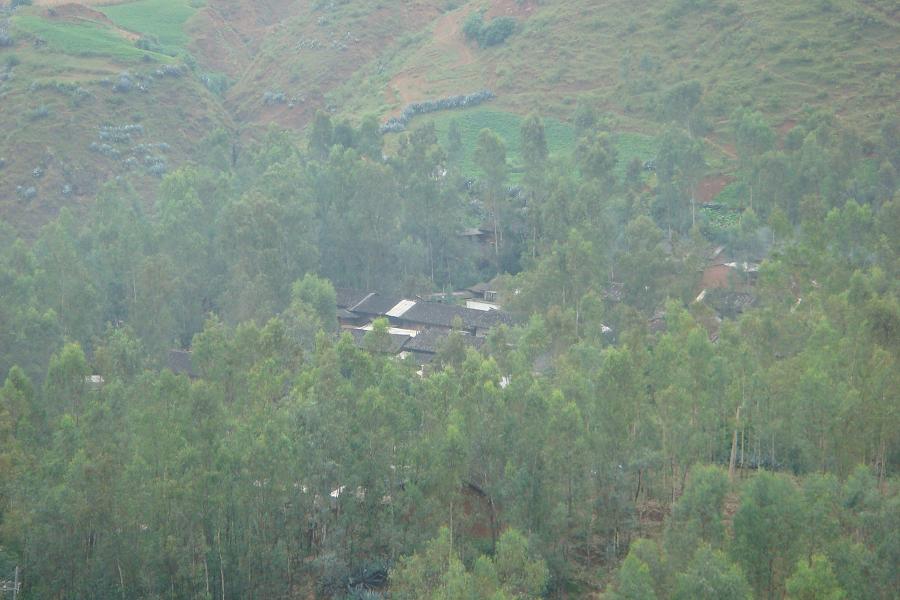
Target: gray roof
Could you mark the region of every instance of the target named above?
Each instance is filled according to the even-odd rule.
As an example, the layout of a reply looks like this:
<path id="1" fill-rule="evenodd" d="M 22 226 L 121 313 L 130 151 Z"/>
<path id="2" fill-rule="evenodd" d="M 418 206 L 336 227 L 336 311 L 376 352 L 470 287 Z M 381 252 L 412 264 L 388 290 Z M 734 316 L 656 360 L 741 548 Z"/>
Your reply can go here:
<path id="1" fill-rule="evenodd" d="M 513 320 L 509 313 L 501 310 L 480 311 L 476 310 L 474 312 L 480 313 L 479 315 L 475 315 L 475 326 L 482 329 L 487 329 L 501 325 L 513 325 Z"/>
<path id="2" fill-rule="evenodd" d="M 744 292 L 738 292 L 718 289 L 708 291 L 704 300 L 716 310 L 720 315 L 725 316 L 733 317 L 754 305 L 756 300 L 755 295 Z"/>
<path id="3" fill-rule="evenodd" d="M 403 321 L 419 325 L 451 328 L 456 318 L 460 319 L 465 329 L 486 329 L 502 324 L 511 324 L 512 320 L 508 313 L 499 310 L 483 311 L 446 303 L 419 300 L 415 301 L 393 296 L 385 296 L 374 292 L 366 293 L 360 297 L 361 292 L 349 290 L 342 290 L 338 295 L 338 317 L 347 320 L 362 317 L 378 317 L 387 316 L 395 321 Z M 402 302 L 402 310 L 388 314 Z"/>
<path id="4" fill-rule="evenodd" d="M 469 291 L 476 293 L 483 293 L 487 291 L 496 291 L 496 286 L 495 286 L 488 282 L 481 282 L 465 288 Z"/>
<path id="5" fill-rule="evenodd" d="M 335 288 L 336 298 L 336 303 L 339 308 L 349 308 L 357 304 L 366 298 L 371 293 L 366 291 L 349 288 Z"/>
<path id="6" fill-rule="evenodd" d="M 392 308 L 400 302 L 402 298 L 390 296 L 383 296 L 377 293 L 370 293 L 358 303 L 347 308 L 353 312 L 369 315 L 375 315 L 384 316 Z"/>
<path id="7" fill-rule="evenodd" d="M 343 320 L 357 320 L 362 318 L 362 315 L 357 314 L 347 310 L 344 308 L 338 307 L 336 311 L 337 318 Z"/>
<path id="8" fill-rule="evenodd" d="M 418 302 L 404 313 L 401 318 L 406 321 L 428 325 L 447 327 L 451 327 L 455 318 L 458 317 L 466 328 L 476 327 L 475 320 L 483 312 L 475 310 L 448 304 L 432 302 Z"/>
<path id="9" fill-rule="evenodd" d="M 403 350 L 418 353 L 436 353 L 449 336 L 449 332 L 436 330 L 426 330 L 411 338 L 403 345 Z M 461 338 L 466 345 L 477 349 L 481 347 L 484 342 L 484 338 L 478 338 L 471 335 L 461 334 Z"/>
<path id="10" fill-rule="evenodd" d="M 411 338 L 408 335 L 394 334 L 389 334 L 390 338 L 390 346 L 384 349 L 385 353 L 395 354 L 399 353 L 404 346 Z M 360 330 L 356 330 L 354 329 L 349 331 L 356 346 L 361 348 L 365 348 L 365 335 L 370 332 Z"/>

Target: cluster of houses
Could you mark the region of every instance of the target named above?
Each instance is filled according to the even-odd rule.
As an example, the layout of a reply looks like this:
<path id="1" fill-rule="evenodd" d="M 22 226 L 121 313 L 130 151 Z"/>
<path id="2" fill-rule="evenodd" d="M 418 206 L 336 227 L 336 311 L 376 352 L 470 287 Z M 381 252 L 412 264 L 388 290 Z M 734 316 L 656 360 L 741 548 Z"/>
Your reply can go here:
<path id="1" fill-rule="evenodd" d="M 500 325 L 512 325 L 512 317 L 498 304 L 498 293 L 492 283 L 481 283 L 456 292 L 409 298 L 370 291 L 344 288 L 336 289 L 336 320 L 342 332 L 348 333 L 359 347 L 407 360 L 423 369 L 432 362 L 452 332 L 456 331 L 465 346 L 480 350 L 489 331 Z M 717 321 L 737 316 L 755 303 L 754 289 L 759 271 L 759 262 L 739 261 L 722 246 L 712 249 L 701 275 L 695 302 L 708 304 L 714 311 Z M 172 350 L 169 355 L 169 366 L 174 372 L 193 375 L 190 350 Z M 666 314 L 661 306 L 647 322 L 651 333 L 659 333 L 666 330 Z M 603 297 L 610 302 L 622 301 L 623 288 L 621 283 L 612 283 L 603 290 Z M 375 347 L 368 341 L 378 319 L 387 322 L 387 334 Z M 468 232 L 475 243 L 489 244 L 491 233 L 485 229 L 474 229 Z M 711 339 L 717 338 L 718 323 L 710 323 Z M 603 334 L 610 334 L 612 330 L 603 324 Z"/>
<path id="2" fill-rule="evenodd" d="M 348 333 L 359 347 L 409 360 L 422 369 L 433 360 L 452 332 L 456 331 L 465 346 L 479 349 L 483 344 L 489 331 L 500 324 L 513 324 L 510 315 L 497 304 L 497 292 L 488 284 L 479 284 L 465 290 L 445 295 L 435 295 L 440 301 L 418 297 L 412 299 L 353 289 L 336 288 L 336 319 L 342 332 Z M 195 377 L 191 350 L 171 349 L 168 355 L 168 367 L 175 373 Z M 374 348 L 366 342 L 366 334 L 373 330 L 375 321 L 383 318 L 388 324 L 388 340 Z"/>
<path id="3" fill-rule="evenodd" d="M 490 330 L 499 325 L 512 323 L 511 316 L 496 303 L 496 293 L 486 284 L 481 284 L 450 296 L 455 301 L 465 301 L 465 305 L 428 300 L 418 297 L 413 299 L 351 289 L 336 289 L 337 319 L 342 330 L 348 332 L 359 346 L 365 347 L 366 334 L 374 329 L 374 321 L 382 319 L 387 322 L 390 342 L 377 350 L 411 360 L 420 367 L 429 364 L 443 345 L 452 331 L 457 331 L 465 345 L 475 348 L 480 348 Z"/>

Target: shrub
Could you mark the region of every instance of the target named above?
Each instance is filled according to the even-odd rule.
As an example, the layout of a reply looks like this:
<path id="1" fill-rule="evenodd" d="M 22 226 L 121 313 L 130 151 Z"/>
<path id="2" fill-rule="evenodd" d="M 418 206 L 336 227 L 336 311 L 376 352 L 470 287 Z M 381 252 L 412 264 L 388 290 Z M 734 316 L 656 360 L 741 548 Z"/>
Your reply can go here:
<path id="1" fill-rule="evenodd" d="M 206 88 L 215 94 L 220 95 L 224 93 L 230 86 L 230 82 L 225 74 L 217 73 L 205 73 L 200 75 L 200 79 Z"/>
<path id="2" fill-rule="evenodd" d="M 494 98 L 494 94 L 488 90 L 483 90 L 472 94 L 455 96 L 437 100 L 413 103 L 406 106 L 398 117 L 390 118 L 382 127 L 382 133 L 403 131 L 414 116 L 438 111 L 475 106 Z"/>
<path id="3" fill-rule="evenodd" d="M 50 109 L 46 105 L 42 105 L 29 111 L 27 115 L 28 119 L 33 121 L 42 119 L 48 117 L 51 113 Z"/>
<path id="4" fill-rule="evenodd" d="M 163 53 L 164 49 L 157 39 L 153 36 L 144 36 L 135 41 L 135 46 L 139 49 L 152 52 Z"/>
<path id="5" fill-rule="evenodd" d="M 156 71 L 156 75 L 163 77 L 180 77 L 189 70 L 186 65 L 175 65 L 167 64 L 162 67 Z"/>
<path id="6" fill-rule="evenodd" d="M 17 186 L 17 194 L 20 198 L 28 200 L 33 199 L 37 194 L 37 189 L 33 186 L 25 187 L 21 186 Z"/>
<path id="7" fill-rule="evenodd" d="M 0 47 L 9 47 L 13 45 L 14 41 L 12 37 L 5 31 L 0 30 Z"/>
<path id="8" fill-rule="evenodd" d="M 482 12 L 478 11 L 472 13 L 466 20 L 463 26 L 463 32 L 466 38 L 470 40 L 479 41 L 484 24 Z"/>
<path id="9" fill-rule="evenodd" d="M 463 33 L 467 39 L 477 41 L 481 47 L 488 47 L 501 44 L 515 31 L 516 25 L 515 20 L 510 17 L 498 17 L 485 24 L 482 12 L 475 12 L 470 15 L 465 22 L 463 28 Z"/>
<path id="10" fill-rule="evenodd" d="M 263 95 L 263 105 L 269 106 L 281 104 L 285 104 L 287 101 L 287 97 L 283 92 L 277 91 L 266 91 Z"/>
<path id="11" fill-rule="evenodd" d="M 102 141 L 116 143 L 130 142 L 133 136 L 141 136 L 145 133 L 142 125 L 133 123 L 119 126 L 111 126 L 109 125 L 101 126 L 98 133 L 98 138 Z"/>
<path id="12" fill-rule="evenodd" d="M 20 6 L 28 6 L 32 5 L 32 0 L 10 0 L 10 8 L 14 9 Z"/>
<path id="13" fill-rule="evenodd" d="M 134 82 L 131 76 L 128 72 L 124 72 L 119 75 L 119 78 L 113 87 L 113 91 L 124 93 L 130 92 L 134 86 Z"/>
<path id="14" fill-rule="evenodd" d="M 482 29 L 479 39 L 479 44 L 484 47 L 488 47 L 502 44 L 515 30 L 516 24 L 515 20 L 510 17 L 499 17 L 492 20 L 487 26 Z"/>

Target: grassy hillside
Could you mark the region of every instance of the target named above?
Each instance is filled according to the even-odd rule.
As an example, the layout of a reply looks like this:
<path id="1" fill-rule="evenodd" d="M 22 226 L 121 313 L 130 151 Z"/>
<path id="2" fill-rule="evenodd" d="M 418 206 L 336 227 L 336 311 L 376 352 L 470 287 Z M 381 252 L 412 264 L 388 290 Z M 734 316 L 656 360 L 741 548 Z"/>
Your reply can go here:
<path id="1" fill-rule="evenodd" d="M 80 5 L 66 4 L 48 8 L 41 6 L 21 8 L 10 17 L 8 28 L 14 44 L 0 51 L 0 218 L 31 234 L 64 206 L 79 211 L 86 207 L 106 179 L 126 177 L 140 190 L 151 191 L 164 173 L 187 161 L 200 138 L 229 121 L 217 98 L 204 87 L 197 74 L 185 66 L 183 57 L 176 57 L 163 48 L 146 49 L 137 45 L 142 33 L 126 28 L 127 18 L 118 23 L 97 10 Z M 102 8 L 112 12 L 130 5 Z"/>
<path id="2" fill-rule="evenodd" d="M 189 42 L 189 38 L 183 28 L 188 19 L 198 10 L 186 0 L 139 0 L 131 3 L 106 6 L 99 8 L 110 20 L 123 28 L 157 40 L 162 47 L 171 51 L 182 48 Z"/>
<path id="3" fill-rule="evenodd" d="M 728 120 L 734 109 L 744 105 L 759 110 L 783 134 L 806 108 L 824 108 L 864 135 L 872 135 L 883 114 L 896 114 L 900 105 L 900 12 L 893 0 L 811 0 L 800 2 L 712 0 L 469 0 L 415 0 L 408 2 L 332 0 L 207 0 L 140 0 L 93 7 L 38 0 L 39 6 L 19 8 L 7 21 L 14 45 L 0 48 L 0 157 L 6 158 L 0 181 L 0 216 L 14 223 L 40 223 L 42 210 L 51 213 L 69 200 L 48 200 L 49 189 L 65 187 L 68 175 L 56 175 L 52 163 L 78 164 L 92 185 L 76 185 L 74 197 L 87 199 L 103 178 L 124 173 L 107 156 L 86 152 L 102 124 L 139 123 L 174 149 L 169 164 L 177 166 L 204 133 L 229 122 L 251 135 L 272 123 L 301 132 L 318 108 L 355 121 L 366 113 L 389 119 L 409 103 L 490 89 L 497 99 L 478 108 L 429 115 L 443 136 L 451 119 L 459 119 L 466 146 L 483 126 L 493 127 L 506 140 L 514 167 L 518 160 L 518 122 L 533 110 L 546 117 L 551 151 L 565 153 L 572 144 L 571 121 L 578 103 L 590 103 L 607 114 L 620 138 L 620 162 L 652 155 L 670 90 L 680 82 L 697 81 L 702 87 L 700 132 L 708 139 L 711 170 L 728 173 L 734 157 Z M 486 23 L 499 16 L 513 18 L 516 30 L 503 44 L 482 48 L 462 32 L 467 19 L 480 10 Z M 119 77 L 127 70 L 140 92 L 123 94 L 114 89 Z M 167 65 L 191 65 L 176 77 L 155 75 Z M 37 196 L 23 206 L 17 186 L 37 187 Z M 32 178 L 33 169 L 46 162 L 48 178 Z M 203 81 L 216 81 L 221 97 L 204 88 Z M 464 169 L 475 170 L 468 156 Z"/>

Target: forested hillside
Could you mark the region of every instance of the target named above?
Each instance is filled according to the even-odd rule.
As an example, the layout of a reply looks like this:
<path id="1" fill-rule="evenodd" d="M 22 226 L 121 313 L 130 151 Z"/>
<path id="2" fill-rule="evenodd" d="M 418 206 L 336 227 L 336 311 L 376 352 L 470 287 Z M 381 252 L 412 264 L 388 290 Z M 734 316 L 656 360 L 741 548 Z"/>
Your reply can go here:
<path id="1" fill-rule="evenodd" d="M 559 1 L 272 2 L 139 0 L 116 4 L 16 3 L 0 16 L 0 345 L 0 580 L 20 579 L 19 598 L 648 599 L 900 599 L 900 184 L 899 55 L 900 11 L 881 0 L 596 2 Z"/>

